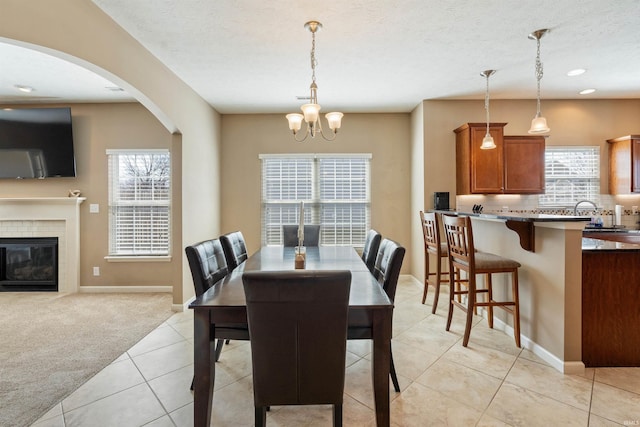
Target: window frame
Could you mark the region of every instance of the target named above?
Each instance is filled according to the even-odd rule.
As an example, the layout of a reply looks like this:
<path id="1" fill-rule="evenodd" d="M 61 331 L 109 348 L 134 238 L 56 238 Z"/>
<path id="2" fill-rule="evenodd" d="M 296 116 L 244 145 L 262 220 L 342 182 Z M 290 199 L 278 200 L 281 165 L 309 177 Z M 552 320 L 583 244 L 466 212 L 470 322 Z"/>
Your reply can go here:
<path id="1" fill-rule="evenodd" d="M 108 210 L 109 216 L 108 235 L 108 254 L 105 259 L 111 262 L 146 261 L 170 261 L 172 249 L 172 174 L 171 153 L 169 149 L 107 149 L 108 177 Z M 121 161 L 120 156 L 132 156 L 134 155 L 166 155 L 169 168 L 165 178 L 169 187 L 165 190 L 151 191 L 151 198 L 147 199 L 135 197 L 131 199 L 121 198 L 118 190 L 120 186 L 120 173 L 116 174 L 116 169 Z M 121 207 L 142 208 L 150 208 L 154 210 L 165 208 L 160 210 L 161 216 L 158 222 L 162 225 L 159 233 L 154 232 L 151 236 L 147 233 L 148 246 L 135 250 L 124 250 L 118 249 L 122 243 L 118 239 L 118 223 L 116 210 Z M 137 239 L 133 236 L 131 246 L 135 245 Z M 165 236 L 158 238 L 158 234 Z M 156 198 L 159 194 L 161 198 Z M 155 178 L 152 182 L 156 182 Z"/>
<path id="2" fill-rule="evenodd" d="M 320 224 L 322 228 L 320 244 L 327 245 L 353 246 L 360 249 L 363 245 L 366 233 L 371 226 L 371 153 L 328 153 L 292 154 L 260 154 L 261 168 L 261 239 L 263 245 L 275 245 L 282 244 L 281 227 L 285 224 L 294 224 L 298 223 L 300 201 L 304 202 L 305 224 Z M 292 180 L 285 189 L 280 189 L 279 194 L 286 196 L 280 200 L 266 194 L 275 190 L 268 184 L 269 178 L 265 167 L 268 161 L 284 162 L 288 159 L 295 161 L 309 161 L 310 167 L 304 178 L 311 188 L 302 188 L 298 185 L 297 174 L 280 178 L 280 180 Z M 324 161 L 336 160 L 339 164 L 340 159 L 350 159 L 350 167 L 362 167 L 357 176 L 365 180 L 364 185 L 349 184 L 351 174 L 330 174 L 332 178 L 338 176 L 337 181 L 323 180 L 321 168 L 328 166 Z M 352 194 L 356 193 L 364 198 L 344 199 L 339 196 L 341 191 L 348 191 Z M 323 198 L 323 194 L 332 193 L 336 198 L 331 199 Z M 347 215 L 349 227 L 340 219 Z M 354 227 L 353 217 L 359 218 Z M 269 207 L 275 208 L 276 212 L 269 212 Z M 359 161 L 365 161 L 359 166 Z M 304 195 L 298 198 L 297 194 Z"/>
<path id="3" fill-rule="evenodd" d="M 571 207 L 581 200 L 590 200 L 597 204 L 600 202 L 600 194 L 601 172 L 600 164 L 601 160 L 600 146 L 547 146 L 545 149 L 545 193 L 538 196 L 538 201 L 539 207 L 543 208 L 566 207 Z M 564 174 L 559 172 L 550 177 L 549 175 L 550 169 L 556 169 L 554 166 L 549 164 L 554 152 L 567 155 L 572 152 L 581 153 L 586 157 L 587 164 L 579 165 L 570 164 Z M 569 194 L 558 191 L 554 191 L 554 187 L 560 180 L 564 180 L 575 188 L 575 183 L 581 180 L 580 185 L 586 187 L 584 189 L 572 190 L 573 197 L 569 198 Z M 577 172 L 580 168 L 585 169 L 584 175 L 574 175 L 573 179 L 569 174 Z"/>

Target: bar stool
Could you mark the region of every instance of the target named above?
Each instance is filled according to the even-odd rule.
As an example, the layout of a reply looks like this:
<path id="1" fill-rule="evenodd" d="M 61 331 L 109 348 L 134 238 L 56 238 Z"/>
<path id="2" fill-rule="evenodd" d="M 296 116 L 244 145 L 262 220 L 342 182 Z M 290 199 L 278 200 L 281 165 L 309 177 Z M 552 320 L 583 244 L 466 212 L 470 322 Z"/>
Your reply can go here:
<path id="1" fill-rule="evenodd" d="M 487 307 L 489 328 L 493 328 L 493 307 L 501 308 L 513 315 L 514 335 L 517 347 L 520 347 L 520 331 L 518 281 L 518 268 L 522 265 L 516 261 L 485 252 L 476 252 L 474 248 L 471 221 L 470 217 L 459 217 L 444 215 L 443 222 L 448 246 L 449 272 L 466 271 L 469 280 L 459 284 L 466 286 L 467 290 L 462 287 L 451 287 L 449 309 L 446 330 L 449 331 L 451 324 L 454 306 L 457 306 L 467 313 L 463 342 L 463 346 L 467 346 L 471 330 L 473 315 L 473 308 L 478 307 Z M 513 301 L 493 301 L 492 275 L 497 273 L 511 273 L 512 295 Z M 478 289 L 476 285 L 476 276 L 480 274 L 486 274 L 486 288 Z M 467 295 L 467 306 L 453 298 L 457 295 Z M 478 301 L 477 296 L 482 293 L 487 295 L 487 301 Z"/>
<path id="2" fill-rule="evenodd" d="M 433 212 L 426 212 L 420 211 L 420 216 L 424 238 L 425 254 L 425 274 L 424 287 L 422 299 L 422 305 L 426 300 L 429 285 L 433 286 L 435 290 L 434 303 L 433 301 L 432 313 L 435 314 L 437 307 L 439 296 L 441 283 L 450 283 L 450 275 L 448 271 L 442 271 L 442 260 L 448 257 L 447 245 L 441 241 L 440 234 L 439 215 Z M 436 272 L 430 272 L 430 255 L 434 256 L 436 260 Z M 449 279 L 442 279 L 443 274 L 447 275 Z M 431 280 L 431 276 L 435 276 L 435 280 Z"/>

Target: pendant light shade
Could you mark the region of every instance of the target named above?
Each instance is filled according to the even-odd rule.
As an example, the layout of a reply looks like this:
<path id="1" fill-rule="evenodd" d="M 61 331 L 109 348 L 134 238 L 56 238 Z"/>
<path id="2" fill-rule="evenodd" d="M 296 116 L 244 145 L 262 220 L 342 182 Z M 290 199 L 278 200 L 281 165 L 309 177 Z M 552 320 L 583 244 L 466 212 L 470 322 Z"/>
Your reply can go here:
<path id="1" fill-rule="evenodd" d="M 486 150 L 489 149 L 495 149 L 496 147 L 493 137 L 488 133 L 487 133 L 483 139 L 480 149 Z"/>
<path id="2" fill-rule="evenodd" d="M 481 145 L 480 149 L 486 150 L 491 149 L 495 149 L 496 147 L 494 140 L 489 131 L 490 126 L 489 105 L 489 77 L 496 72 L 493 70 L 486 70 L 480 73 L 480 75 L 486 78 L 485 106 L 486 114 L 486 133 Z"/>
<path id="3" fill-rule="evenodd" d="M 548 133 L 550 130 L 544 117 L 536 115 L 532 121 L 531 126 L 528 132 L 530 134 L 541 134 Z"/>

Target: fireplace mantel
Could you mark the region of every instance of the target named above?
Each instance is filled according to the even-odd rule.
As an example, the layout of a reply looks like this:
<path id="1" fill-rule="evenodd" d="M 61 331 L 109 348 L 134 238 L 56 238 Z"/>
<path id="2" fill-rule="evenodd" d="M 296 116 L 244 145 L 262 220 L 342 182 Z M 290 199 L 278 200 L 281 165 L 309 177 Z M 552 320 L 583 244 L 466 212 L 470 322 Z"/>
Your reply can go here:
<path id="1" fill-rule="evenodd" d="M 0 198 L 0 236 L 5 237 L 22 237 L 26 236 L 41 237 L 50 237 L 46 234 L 52 234 L 60 238 L 59 249 L 59 292 L 77 292 L 79 288 L 80 274 L 80 205 L 87 199 L 83 197 L 26 197 L 24 198 Z M 50 224 L 60 223 L 61 227 L 50 227 Z"/>

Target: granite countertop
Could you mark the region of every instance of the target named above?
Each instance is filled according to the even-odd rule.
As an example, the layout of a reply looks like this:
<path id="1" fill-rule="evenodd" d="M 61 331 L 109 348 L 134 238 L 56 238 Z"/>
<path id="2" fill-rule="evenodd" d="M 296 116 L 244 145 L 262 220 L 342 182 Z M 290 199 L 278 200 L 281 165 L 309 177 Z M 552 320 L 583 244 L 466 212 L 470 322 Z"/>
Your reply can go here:
<path id="1" fill-rule="evenodd" d="M 592 238 L 588 238 L 582 237 L 582 250 L 585 251 L 633 251 L 640 252 L 640 245 L 638 244 L 620 242 L 604 240 Z"/>
<path id="2" fill-rule="evenodd" d="M 591 216 L 579 216 L 540 214 L 529 214 L 525 213 L 503 212 L 479 213 L 457 211 L 453 210 L 435 210 L 434 212 L 445 214 L 462 215 L 476 217 L 483 219 L 494 219 L 529 222 L 570 222 L 591 221 Z"/>

